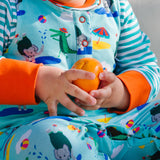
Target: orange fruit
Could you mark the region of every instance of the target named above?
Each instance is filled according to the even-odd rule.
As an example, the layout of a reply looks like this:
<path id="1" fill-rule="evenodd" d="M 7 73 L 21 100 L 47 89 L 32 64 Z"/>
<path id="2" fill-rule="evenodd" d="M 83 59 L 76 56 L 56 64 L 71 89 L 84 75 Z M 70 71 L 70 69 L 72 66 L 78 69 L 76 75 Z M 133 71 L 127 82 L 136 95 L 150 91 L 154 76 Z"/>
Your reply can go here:
<path id="1" fill-rule="evenodd" d="M 86 57 L 88 58 L 83 58 L 81 59 L 76 62 L 75 63 L 72 68 L 76 69 L 80 69 L 91 72 L 95 74 L 95 79 L 91 80 L 87 79 L 78 79 L 72 82 L 76 85 L 87 92 L 91 92 L 89 91 L 98 89 L 99 84 L 100 82 L 99 77 L 99 73 L 103 72 L 103 67 L 101 63 L 97 60 L 93 58 L 90 58 Z"/>

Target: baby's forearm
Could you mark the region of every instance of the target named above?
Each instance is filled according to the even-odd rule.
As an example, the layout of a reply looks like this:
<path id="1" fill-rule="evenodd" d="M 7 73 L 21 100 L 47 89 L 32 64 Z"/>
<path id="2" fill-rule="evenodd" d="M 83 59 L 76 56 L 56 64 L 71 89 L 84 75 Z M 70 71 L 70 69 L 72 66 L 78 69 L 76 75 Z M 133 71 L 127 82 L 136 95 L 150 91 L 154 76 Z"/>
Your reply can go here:
<path id="1" fill-rule="evenodd" d="M 124 98 L 122 104 L 125 104 L 122 107 L 118 106 L 117 106 L 115 111 L 115 108 L 111 109 L 109 109 L 109 111 L 113 111 L 119 114 L 121 114 L 129 111 L 135 108 L 136 107 L 141 105 L 147 102 L 151 89 L 151 87 L 146 78 L 140 72 L 132 70 L 128 71 L 127 71 L 117 76 L 121 81 L 124 84 L 125 90 L 128 90 L 129 96 L 129 106 L 125 109 L 126 100 L 126 96 L 124 91 Z M 117 110 L 117 108 L 121 108 L 122 110 Z M 120 93 L 119 96 L 122 96 Z M 125 110 L 123 110 L 124 108 Z"/>
<path id="2" fill-rule="evenodd" d="M 123 82 L 119 79 L 116 79 L 120 82 L 118 82 L 119 84 L 117 86 L 117 91 L 118 95 L 115 95 L 114 99 L 116 102 L 118 98 L 119 99 L 119 103 L 117 103 L 116 109 L 125 111 L 126 110 L 128 109 L 130 102 L 130 96 L 127 88 Z"/>
<path id="3" fill-rule="evenodd" d="M 130 96 L 128 91 L 125 85 L 120 79 L 116 77 L 114 81 L 112 81 L 114 82 L 110 84 L 106 87 L 110 87 L 110 97 L 107 97 L 105 103 L 104 101 L 103 106 L 107 106 L 105 107 L 118 110 L 123 110 L 121 111 L 127 110 L 127 109 L 129 106 L 130 100 Z"/>

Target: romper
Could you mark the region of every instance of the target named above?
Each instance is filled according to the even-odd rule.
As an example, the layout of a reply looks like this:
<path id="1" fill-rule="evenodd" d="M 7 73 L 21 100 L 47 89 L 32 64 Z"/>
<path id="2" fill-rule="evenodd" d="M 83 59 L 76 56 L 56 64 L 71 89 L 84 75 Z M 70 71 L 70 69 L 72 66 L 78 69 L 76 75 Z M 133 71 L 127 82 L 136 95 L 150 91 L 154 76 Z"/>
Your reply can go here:
<path id="1" fill-rule="evenodd" d="M 85 115 L 80 117 L 66 109 L 60 103 L 58 106 L 58 116 L 49 117 L 46 105 L 42 102 L 37 105 L 15 106 L 17 105 L 1 105 L 0 114 L 0 160 L 91 160 L 127 160 L 156 159 L 160 158 L 160 101 L 152 102 L 148 102 L 124 114 L 111 113 L 105 108 L 94 111 L 86 111 Z M 117 48 L 121 32 L 120 11 L 120 1 L 114 1 L 96 0 L 92 6 L 78 9 L 53 3 L 49 0 L 23 0 L 17 2 L 17 23 L 15 36 L 11 44 L 4 55 L 5 57 L 53 66 L 66 70 L 70 69 L 75 62 L 81 58 L 86 57 L 92 57 L 97 59 L 102 63 L 103 67 L 109 71 L 119 74 L 123 72 L 122 69 L 129 70 L 132 64 L 125 65 L 121 68 L 117 68 Z M 127 57 L 121 55 L 123 60 L 127 61 Z M 150 60 L 155 61 L 154 58 Z"/>

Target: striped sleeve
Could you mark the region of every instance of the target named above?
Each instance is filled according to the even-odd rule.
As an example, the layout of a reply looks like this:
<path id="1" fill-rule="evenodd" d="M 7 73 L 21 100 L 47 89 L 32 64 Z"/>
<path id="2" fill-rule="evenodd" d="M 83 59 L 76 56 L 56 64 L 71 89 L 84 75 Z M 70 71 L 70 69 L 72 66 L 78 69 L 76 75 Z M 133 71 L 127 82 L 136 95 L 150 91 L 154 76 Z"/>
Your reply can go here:
<path id="1" fill-rule="evenodd" d="M 120 15 L 121 31 L 116 58 L 117 67 L 116 68 L 116 74 L 120 74 L 125 72 L 128 71 L 137 71 L 141 73 L 147 80 L 151 87 L 151 90 L 149 96 L 148 101 L 152 100 L 158 93 L 159 92 L 160 76 L 160 70 L 157 64 L 157 60 L 154 53 L 150 50 L 150 41 L 148 37 L 141 30 L 139 24 L 135 15 L 131 7 L 131 6 L 127 0 L 119 0 L 120 2 Z"/>
<path id="2" fill-rule="evenodd" d="M 16 4 L 15 0 L 4 0 L 0 2 L 0 55 L 2 55 L 6 50 L 12 41 L 12 40 L 14 37 L 16 29 L 17 17 L 16 8 Z"/>

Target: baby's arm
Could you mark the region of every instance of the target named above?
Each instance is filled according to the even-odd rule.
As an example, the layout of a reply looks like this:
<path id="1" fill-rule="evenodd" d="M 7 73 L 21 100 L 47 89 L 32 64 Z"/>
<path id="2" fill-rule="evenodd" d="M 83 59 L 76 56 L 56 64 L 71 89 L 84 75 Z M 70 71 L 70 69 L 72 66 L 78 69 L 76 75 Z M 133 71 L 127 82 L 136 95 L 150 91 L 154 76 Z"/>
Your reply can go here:
<path id="1" fill-rule="evenodd" d="M 156 58 L 154 54 L 150 49 L 150 41 L 148 37 L 141 30 L 137 19 L 128 1 L 126 0 L 120 0 L 120 7 L 121 5 L 120 14 L 120 18 L 121 32 L 117 49 L 116 59 L 116 67 L 114 71 L 114 72 L 124 85 L 125 87 L 128 91 L 130 99 L 129 100 L 129 104 L 126 110 L 118 110 L 122 107 L 117 107 L 110 109 L 109 110 L 109 111 L 113 111 L 117 113 L 124 113 L 134 108 L 152 100 L 157 94 L 159 89 L 160 77 L 160 70 L 157 64 L 157 62 Z M 119 93 L 119 96 L 123 95 L 123 91 L 122 93 Z"/>
<path id="2" fill-rule="evenodd" d="M 4 58 L 0 58 L 0 104 L 5 104 L 20 105 L 33 104 L 37 104 L 35 97 L 35 88 L 37 73 L 40 66 L 41 65 L 37 64 L 21 61 L 10 59 Z"/>
<path id="3" fill-rule="evenodd" d="M 156 95 L 158 93 L 160 80 L 160 70 L 156 62 L 156 57 L 150 49 L 150 42 L 148 38 L 140 29 L 137 19 L 134 14 L 130 5 L 127 0 L 120 0 L 116 2 L 121 4 L 120 14 L 119 21 L 121 26 L 121 30 L 117 50 L 115 57 L 116 67 L 114 71 L 115 75 L 113 74 L 114 80 L 108 83 L 108 75 L 112 75 L 109 73 L 105 73 L 105 77 L 102 83 L 106 85 L 100 86 L 99 90 L 90 92 L 97 100 L 97 104 L 94 106 L 88 106 L 83 102 L 77 100 L 84 108 L 89 109 L 97 109 L 100 107 L 107 107 L 109 111 L 119 113 L 123 113 L 128 111 L 136 107 L 152 100 Z"/>
<path id="4" fill-rule="evenodd" d="M 72 81 L 79 78 L 90 79 L 94 79 L 94 74 L 92 73 L 80 70 L 73 70 L 63 71 L 55 67 L 46 66 L 23 61 L 9 59 L 5 58 L 1 58 L 0 63 L 0 86 L 1 90 L 0 95 L 0 104 L 22 105 L 37 104 L 36 98 L 38 97 L 46 103 L 48 107 L 49 112 L 52 116 L 57 114 L 57 104 L 60 103 L 70 110 L 74 112 L 79 115 L 83 115 L 84 111 L 77 105 L 71 101 L 67 94 L 82 100 L 86 102 L 89 105 L 93 105 L 96 103 L 96 99 L 95 99 L 87 93 L 76 86 L 72 84 Z"/>
<path id="5" fill-rule="evenodd" d="M 97 102 L 94 98 L 76 86 L 72 84 L 72 81 L 79 78 L 90 79 L 94 79 L 94 74 L 92 73 L 80 70 L 75 70 L 63 71 L 55 67 L 46 66 L 23 61 L 9 59 L 5 58 L 1 58 L 0 63 L 0 86 L 1 90 L 0 95 L 0 104 L 22 105 L 37 104 L 36 98 L 38 97 L 45 102 L 48 106 L 49 113 L 53 116 L 57 114 L 57 104 L 60 103 L 70 110 L 74 112 L 79 115 L 83 115 L 84 111 L 77 105 L 71 101 L 67 95 L 68 94 L 79 99 L 80 99 L 90 105 L 93 105 Z"/>
<path id="6" fill-rule="evenodd" d="M 154 54 L 150 49 L 150 41 L 148 37 L 142 32 L 138 23 L 138 21 L 128 1 L 126 0 L 120 0 L 121 9 L 120 14 L 121 14 L 120 18 L 121 26 L 121 33 L 118 46 L 116 58 L 116 66 L 115 73 L 121 80 L 124 83 L 128 90 L 130 94 L 130 104 L 128 109 L 126 110 L 128 111 L 136 107 L 152 100 L 157 94 L 159 89 L 160 77 L 159 67 L 158 67 L 156 58 Z M 123 113 L 125 112 L 120 112 Z"/>

